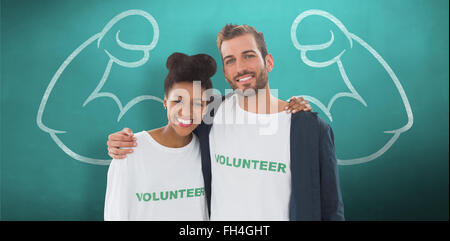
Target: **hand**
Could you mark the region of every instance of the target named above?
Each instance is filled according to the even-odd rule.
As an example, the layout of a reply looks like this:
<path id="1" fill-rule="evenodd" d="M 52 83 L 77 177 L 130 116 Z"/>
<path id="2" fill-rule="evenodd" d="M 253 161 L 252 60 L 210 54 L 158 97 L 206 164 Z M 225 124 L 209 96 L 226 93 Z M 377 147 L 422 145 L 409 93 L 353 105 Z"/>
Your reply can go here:
<path id="1" fill-rule="evenodd" d="M 295 113 L 299 111 L 305 111 L 309 112 L 313 110 L 309 104 L 309 102 L 302 97 L 297 98 L 293 96 L 294 97 L 291 97 L 287 106 L 285 107 L 285 111 L 288 113 Z"/>
<path id="2" fill-rule="evenodd" d="M 131 129 L 127 128 L 122 129 L 124 130 L 109 135 L 107 143 L 108 147 L 108 155 L 113 158 L 116 159 L 122 159 L 126 157 L 126 155 L 133 152 L 133 149 L 121 149 L 119 148 L 129 147 L 133 147 L 137 146 L 136 139 Z"/>

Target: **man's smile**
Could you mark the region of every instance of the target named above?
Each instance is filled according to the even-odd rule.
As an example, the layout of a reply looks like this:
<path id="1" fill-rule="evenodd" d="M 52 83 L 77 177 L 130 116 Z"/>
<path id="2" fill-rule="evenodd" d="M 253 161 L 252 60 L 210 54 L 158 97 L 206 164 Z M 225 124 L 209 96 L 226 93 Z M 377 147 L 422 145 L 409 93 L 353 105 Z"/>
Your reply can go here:
<path id="1" fill-rule="evenodd" d="M 242 76 L 241 76 L 237 78 L 236 77 L 236 82 L 243 84 L 248 83 L 254 79 L 254 74 L 247 74 Z"/>

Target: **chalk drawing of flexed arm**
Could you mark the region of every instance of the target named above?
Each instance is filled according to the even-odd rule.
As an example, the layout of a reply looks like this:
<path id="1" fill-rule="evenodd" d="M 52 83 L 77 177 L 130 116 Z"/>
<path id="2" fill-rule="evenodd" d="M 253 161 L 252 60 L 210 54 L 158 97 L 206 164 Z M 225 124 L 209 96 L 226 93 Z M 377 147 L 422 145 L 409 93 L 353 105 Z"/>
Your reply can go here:
<path id="1" fill-rule="evenodd" d="M 108 22 L 100 32 L 92 36 L 73 51 L 58 69 L 52 78 L 44 94 L 40 104 L 37 116 L 37 124 L 40 129 L 48 133 L 55 142 L 66 154 L 79 161 L 92 164 L 105 165 L 109 164 L 110 160 L 102 160 L 84 156 L 77 154 L 62 142 L 58 135 L 69 132 L 67 130 L 55 129 L 50 127 L 43 123 L 43 117 L 46 111 L 47 102 L 53 91 L 58 84 L 67 84 L 59 80 L 68 66 L 75 62 L 78 56 L 83 54 L 82 52 L 89 48 L 96 48 L 102 50 L 103 54 L 106 55 L 108 60 L 102 74 L 101 78 L 95 81 L 97 83 L 86 99 L 79 103 L 80 107 L 84 107 L 93 101 L 98 98 L 110 98 L 117 105 L 119 112 L 117 119 L 117 123 L 122 118 L 129 109 L 139 102 L 146 100 L 154 100 L 163 102 L 160 98 L 149 95 L 145 95 L 136 97 L 124 105 L 117 96 L 113 93 L 102 91 L 102 88 L 107 81 L 111 70 L 115 66 L 119 66 L 127 68 L 135 68 L 141 66 L 147 62 L 149 58 L 149 53 L 157 44 L 159 36 L 159 28 L 155 19 L 147 12 L 140 10 L 128 10 L 117 15 Z M 136 61 L 131 62 L 122 60 L 116 57 L 106 48 L 100 48 L 104 37 L 117 22 L 130 16 L 139 16 L 144 18 L 152 25 L 154 33 L 152 41 L 147 45 L 127 44 L 120 39 L 120 29 L 115 33 L 115 41 L 121 48 L 132 51 L 142 52 L 142 58 Z"/>
<path id="2" fill-rule="evenodd" d="M 363 47 L 376 61 L 385 71 L 393 83 L 401 98 L 404 109 L 407 115 L 407 123 L 399 128 L 392 130 L 386 130 L 383 132 L 393 136 L 378 150 L 368 155 L 356 158 L 345 160 L 338 159 L 339 165 L 350 165 L 368 162 L 377 158 L 387 151 L 396 141 L 402 133 L 410 129 L 413 124 L 413 114 L 408 99 L 402 86 L 399 80 L 392 69 L 376 50 L 372 48 L 369 44 L 353 33 L 349 32 L 341 21 L 326 11 L 313 9 L 302 12 L 296 18 L 291 27 L 291 39 L 294 47 L 300 51 L 300 57 L 303 63 L 314 68 L 323 68 L 334 65 L 338 67 L 340 75 L 338 82 L 342 80 L 347 88 L 347 91 L 336 93 L 328 102 L 324 103 L 312 96 L 306 95 L 301 95 L 310 102 L 316 104 L 332 123 L 333 117 L 332 111 L 333 105 L 339 98 L 350 98 L 355 100 L 365 107 L 369 105 L 364 96 L 360 94 L 354 86 L 354 79 L 350 79 L 348 75 L 344 64 L 342 58 L 346 52 L 351 51 L 355 42 Z M 313 45 L 303 45 L 299 43 L 297 36 L 298 26 L 302 21 L 311 16 L 319 16 L 327 19 L 336 25 L 339 30 L 344 34 L 349 43 L 350 49 L 345 49 L 331 59 L 324 61 L 317 61 L 311 60 L 308 56 L 308 52 L 318 51 L 326 49 L 330 47 L 334 41 L 334 32 L 330 30 L 331 37 L 329 41 L 325 43 Z"/>

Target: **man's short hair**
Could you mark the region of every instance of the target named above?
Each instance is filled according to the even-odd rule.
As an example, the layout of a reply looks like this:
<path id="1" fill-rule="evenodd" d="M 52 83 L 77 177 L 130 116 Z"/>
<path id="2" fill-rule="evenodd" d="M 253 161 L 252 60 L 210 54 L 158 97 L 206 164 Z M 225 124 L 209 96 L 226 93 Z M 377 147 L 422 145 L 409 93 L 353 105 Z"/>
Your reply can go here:
<path id="1" fill-rule="evenodd" d="M 223 41 L 229 40 L 234 38 L 240 36 L 247 34 L 252 34 L 256 40 L 257 46 L 262 56 L 263 60 L 264 60 L 268 53 L 266 44 L 264 38 L 264 36 L 262 32 L 258 32 L 254 27 L 247 25 L 238 25 L 228 24 L 218 33 L 217 38 L 217 46 L 220 53 L 222 56 L 221 50 L 221 46 Z"/>

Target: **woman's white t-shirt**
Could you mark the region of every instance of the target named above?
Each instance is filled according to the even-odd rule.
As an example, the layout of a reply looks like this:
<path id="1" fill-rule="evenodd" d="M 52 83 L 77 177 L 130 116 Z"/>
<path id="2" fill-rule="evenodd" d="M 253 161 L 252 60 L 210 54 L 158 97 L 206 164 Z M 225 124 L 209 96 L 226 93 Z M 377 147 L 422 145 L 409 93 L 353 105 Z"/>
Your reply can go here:
<path id="1" fill-rule="evenodd" d="M 125 159 L 113 159 L 109 167 L 105 203 L 104 220 L 208 220 L 208 214 L 201 163 L 200 147 L 198 138 L 194 135 L 190 143 L 182 148 L 170 148 L 162 145 L 155 141 L 146 130 L 135 134 L 138 144 L 133 153 L 127 155 Z"/>

